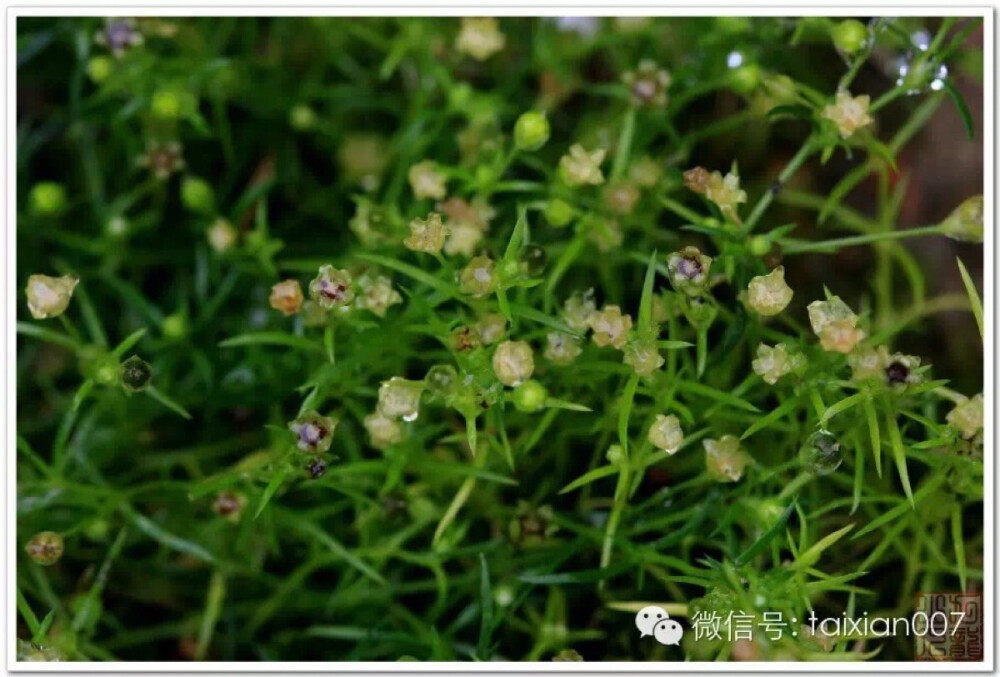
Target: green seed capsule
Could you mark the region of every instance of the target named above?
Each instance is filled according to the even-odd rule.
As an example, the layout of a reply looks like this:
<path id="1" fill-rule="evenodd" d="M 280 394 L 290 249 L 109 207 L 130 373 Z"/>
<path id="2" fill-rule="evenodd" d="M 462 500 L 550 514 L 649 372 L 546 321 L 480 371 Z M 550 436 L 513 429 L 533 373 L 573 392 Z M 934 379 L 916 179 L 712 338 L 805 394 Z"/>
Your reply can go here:
<path id="1" fill-rule="evenodd" d="M 554 227 L 564 227 L 570 223 L 574 217 L 575 212 L 572 206 L 563 200 L 557 199 L 552 199 L 547 202 L 543 212 L 544 216 L 548 223 Z"/>
<path id="2" fill-rule="evenodd" d="M 62 556 L 64 552 L 64 542 L 63 538 L 60 534 L 50 531 L 43 531 L 33 536 L 25 546 L 25 550 L 29 557 L 35 562 L 43 566 L 50 566 L 56 563 Z"/>
<path id="3" fill-rule="evenodd" d="M 800 450 L 799 459 L 807 471 L 815 475 L 822 476 L 830 474 L 837 470 L 843 460 L 843 453 L 840 442 L 831 432 L 823 430 L 819 430 L 810 436 Z"/>
<path id="4" fill-rule="evenodd" d="M 119 378 L 122 386 L 125 390 L 135 392 L 143 390 L 149 386 L 153 375 L 153 370 L 150 364 L 138 356 L 132 356 L 123 362 L 120 366 Z"/>
<path id="5" fill-rule="evenodd" d="M 181 185 L 181 200 L 184 207 L 193 212 L 207 214 L 214 214 L 214 191 L 211 185 L 203 179 L 193 176 L 185 176 Z"/>
<path id="6" fill-rule="evenodd" d="M 543 113 L 535 112 L 529 112 L 521 115 L 515 124 L 514 133 L 515 146 L 520 150 L 533 151 L 543 147 L 548 140 L 550 135 L 550 126 L 547 118 Z"/>
<path id="7" fill-rule="evenodd" d="M 46 181 L 35 184 L 32 188 L 29 195 L 29 203 L 33 212 L 47 216 L 57 215 L 65 209 L 67 198 L 64 186 L 59 183 Z"/>
<path id="8" fill-rule="evenodd" d="M 533 413 L 538 411 L 544 407 L 548 396 L 548 391 L 542 384 L 534 380 L 529 380 L 515 388 L 511 394 L 511 398 L 516 408 L 520 411 L 527 413 Z"/>
<path id="9" fill-rule="evenodd" d="M 870 37 L 867 27 L 859 21 L 854 19 L 849 19 L 835 24 L 830 31 L 832 40 L 834 44 L 838 49 L 847 54 L 853 54 L 859 51 L 865 47 Z"/>

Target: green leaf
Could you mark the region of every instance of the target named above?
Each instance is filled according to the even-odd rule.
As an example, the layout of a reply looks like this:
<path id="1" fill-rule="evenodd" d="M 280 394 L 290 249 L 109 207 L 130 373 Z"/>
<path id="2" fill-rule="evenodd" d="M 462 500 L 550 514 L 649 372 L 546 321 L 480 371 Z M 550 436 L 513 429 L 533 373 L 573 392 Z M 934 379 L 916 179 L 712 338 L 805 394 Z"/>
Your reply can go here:
<path id="1" fill-rule="evenodd" d="M 886 416 L 887 428 L 889 432 L 890 442 L 894 460 L 896 465 L 905 494 L 910 501 L 911 505 L 915 510 L 915 505 L 907 468 L 905 452 L 895 413 L 891 412 Z"/>
<path id="2" fill-rule="evenodd" d="M 795 508 L 795 498 L 793 497 L 791 501 L 785 508 L 773 525 L 752 543 L 750 547 L 748 548 L 735 559 L 735 563 L 739 566 L 749 563 L 753 558 L 764 549 L 773 538 L 782 533 L 789 518 Z"/>
<path id="3" fill-rule="evenodd" d="M 493 594 L 490 582 L 488 565 L 484 554 L 479 553 L 480 569 L 480 601 L 481 621 L 480 632 L 477 647 L 477 657 L 481 660 L 486 661 L 490 660 L 490 640 L 494 624 Z"/>
<path id="4" fill-rule="evenodd" d="M 518 216 L 515 225 L 501 261 L 505 263 L 516 261 L 518 253 L 525 236 L 525 230 L 527 226 L 526 206 L 520 203 L 517 208 Z"/>
<path id="5" fill-rule="evenodd" d="M 818 561 L 824 551 L 834 544 L 856 526 L 852 523 L 828 535 L 801 553 L 789 567 L 794 570 L 801 571 L 810 568 Z"/>
<path id="6" fill-rule="evenodd" d="M 581 412 L 592 412 L 593 410 L 587 406 L 550 397 L 545 400 L 544 406 L 553 409 L 560 409 Z"/>
<path id="7" fill-rule="evenodd" d="M 526 583 L 538 585 L 553 585 L 591 583 L 606 580 L 625 572 L 634 570 L 636 565 L 630 561 L 622 561 L 615 565 L 602 568 L 551 574 L 538 574 L 526 573 L 517 577 L 518 580 Z"/>
<path id="8" fill-rule="evenodd" d="M 192 541 L 184 539 L 169 532 L 150 519 L 139 513 L 127 504 L 123 504 L 120 509 L 124 517 L 140 531 L 153 540 L 170 549 L 182 553 L 211 564 L 216 563 L 216 558 L 201 545 Z"/>
<path id="9" fill-rule="evenodd" d="M 801 398 L 797 397 L 792 397 L 781 404 L 770 412 L 753 423 L 742 435 L 740 439 L 744 440 L 759 431 L 766 428 L 792 411 L 798 408 L 801 402 Z"/>
<path id="10" fill-rule="evenodd" d="M 638 321 L 638 329 L 640 333 L 650 332 L 652 328 L 652 316 L 653 286 L 655 278 L 656 268 L 656 249 L 651 253 L 645 276 L 640 301 Z"/>
<path id="11" fill-rule="evenodd" d="M 864 400 L 863 405 L 868 425 L 872 449 L 877 476 L 881 477 L 882 473 L 881 464 L 881 448 L 880 431 L 875 408 L 873 403 L 869 397 Z"/>
<path id="12" fill-rule="evenodd" d="M 621 396 L 618 423 L 618 432 L 619 442 L 626 453 L 628 453 L 628 426 L 635 395 L 640 378 L 638 374 L 632 374 L 629 379 Z"/>
<path id="13" fill-rule="evenodd" d="M 531 307 L 515 303 L 509 303 L 509 309 L 513 316 L 520 317 L 551 328 L 557 331 L 571 335 L 579 338 L 584 335 L 563 322 Z"/>
<path id="14" fill-rule="evenodd" d="M 303 337 L 279 331 L 266 331 L 264 332 L 251 332 L 238 335 L 221 341 L 218 346 L 225 348 L 240 347 L 255 345 L 283 346 L 301 350 L 305 352 L 315 352 L 325 356 L 325 349 L 318 343 Z"/>
<path id="15" fill-rule="evenodd" d="M 159 390 L 154 386 L 151 385 L 142 392 L 164 406 L 173 411 L 182 417 L 189 420 L 192 418 L 190 413 L 181 405 Z"/>
<path id="16" fill-rule="evenodd" d="M 457 286 L 446 282 L 428 273 L 417 267 L 400 261 L 394 258 L 362 252 L 354 255 L 358 258 L 396 271 L 441 293 L 449 298 L 455 298 L 467 304 L 467 301 L 461 295 Z"/>
<path id="17" fill-rule="evenodd" d="M 254 519 L 257 519 L 273 497 L 284 481 L 290 472 L 286 466 L 278 469 L 269 481 L 262 495 L 258 506 L 253 515 Z"/>
<path id="18" fill-rule="evenodd" d="M 957 111 L 966 131 L 968 138 L 971 142 L 974 138 L 974 122 L 971 112 L 962 95 L 952 82 L 950 78 L 944 78 L 943 81 L 946 91 L 955 105 Z"/>
<path id="19" fill-rule="evenodd" d="M 131 334 L 119 343 L 112 351 L 112 355 L 116 358 L 121 358 L 144 337 L 147 332 L 147 328 L 141 328 Z"/>
<path id="20" fill-rule="evenodd" d="M 862 402 L 868 398 L 868 394 L 864 392 L 858 392 L 839 401 L 827 408 L 819 422 L 824 425 L 837 414 L 841 413 Z"/>
<path id="21" fill-rule="evenodd" d="M 889 522 L 912 510 L 912 505 L 907 501 L 900 501 L 897 505 L 882 514 L 852 536 L 852 541 L 877 529 Z M 933 493 L 944 481 L 947 476 L 943 473 L 939 473 L 928 480 L 915 492 L 913 498 L 914 504 L 918 504 L 929 495 Z"/>
<path id="22" fill-rule="evenodd" d="M 959 269 L 969 300 L 970 304 L 980 332 L 981 338 L 984 338 L 984 326 L 982 302 L 974 282 L 963 263 L 960 259 L 956 258 Z"/>
<path id="23" fill-rule="evenodd" d="M 58 345 L 73 351 L 79 351 L 83 346 L 77 341 L 69 336 L 31 323 L 18 321 L 16 324 L 16 333 L 25 336 L 27 336 Z"/>
<path id="24" fill-rule="evenodd" d="M 963 591 L 967 590 L 967 571 L 964 538 L 962 524 L 962 507 L 959 503 L 952 507 L 951 522 L 951 532 L 956 558 L 956 565 L 959 572 L 960 584 Z"/>
<path id="25" fill-rule="evenodd" d="M 727 404 L 733 407 L 754 413 L 760 413 L 759 409 L 749 402 L 739 397 L 697 382 L 689 381 L 680 381 L 677 385 L 678 390 L 710 399 Z"/>
<path id="26" fill-rule="evenodd" d="M 619 471 L 617 466 L 608 465 L 594 469 L 577 478 L 561 489 L 558 493 L 560 495 L 567 493 L 598 480 L 615 474 Z"/>
<path id="27" fill-rule="evenodd" d="M 316 524 L 293 513 L 283 514 L 283 521 L 290 528 L 325 547 L 348 564 L 370 579 L 381 585 L 388 584 L 383 576 Z"/>

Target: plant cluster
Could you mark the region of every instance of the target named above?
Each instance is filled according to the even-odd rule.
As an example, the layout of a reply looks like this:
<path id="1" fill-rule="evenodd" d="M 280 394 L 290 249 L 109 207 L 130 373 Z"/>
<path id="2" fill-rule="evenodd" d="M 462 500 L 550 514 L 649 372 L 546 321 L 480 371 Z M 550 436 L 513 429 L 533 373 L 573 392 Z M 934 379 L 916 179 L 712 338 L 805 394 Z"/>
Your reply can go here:
<path id="1" fill-rule="evenodd" d="M 959 261 L 967 294 L 928 297 L 924 271 L 904 243 L 919 236 L 973 244 L 983 240 L 983 196 L 954 194 L 948 218 L 913 228 L 899 227 L 908 183 L 897 156 L 947 101 L 972 125 L 952 72 L 977 57 L 966 45 L 977 20 L 776 18 L 340 19 L 144 18 L 20 20 L 19 24 L 18 213 L 18 629 L 20 660 L 908 660 L 910 639 L 799 633 L 660 645 L 635 633 L 633 614 L 654 603 L 690 624 L 696 614 L 895 617 L 911 613 L 914 592 L 982 588 L 983 374 L 942 374 L 932 353 L 910 354 L 899 345 L 939 311 L 983 312 L 973 279 Z M 871 251 L 870 280 L 840 275 L 833 254 Z M 874 187 L 870 208 L 852 206 L 860 187 Z"/>

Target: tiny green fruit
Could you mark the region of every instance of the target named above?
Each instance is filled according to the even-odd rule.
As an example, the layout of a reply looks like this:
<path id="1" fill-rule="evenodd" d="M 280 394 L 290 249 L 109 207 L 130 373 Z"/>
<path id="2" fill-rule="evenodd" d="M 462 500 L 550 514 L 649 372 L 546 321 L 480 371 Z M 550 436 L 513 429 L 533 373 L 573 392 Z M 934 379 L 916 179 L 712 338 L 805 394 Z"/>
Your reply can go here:
<path id="1" fill-rule="evenodd" d="M 121 385 L 126 391 L 137 392 L 146 389 L 150 384 L 153 374 L 153 370 L 150 364 L 138 356 L 131 356 L 120 365 L 120 369 L 119 376 Z"/>
<path id="2" fill-rule="evenodd" d="M 548 140 L 550 136 L 550 124 L 545 114 L 537 112 L 528 112 L 521 115 L 515 124 L 514 133 L 515 146 L 520 150 L 527 151 L 539 150 Z"/>

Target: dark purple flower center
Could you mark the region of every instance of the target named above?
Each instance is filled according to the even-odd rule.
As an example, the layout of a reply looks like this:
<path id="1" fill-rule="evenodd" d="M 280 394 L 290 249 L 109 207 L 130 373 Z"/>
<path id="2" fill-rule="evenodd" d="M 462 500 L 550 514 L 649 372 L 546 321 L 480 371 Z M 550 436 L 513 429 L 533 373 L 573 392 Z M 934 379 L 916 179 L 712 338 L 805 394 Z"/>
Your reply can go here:
<path id="1" fill-rule="evenodd" d="M 136 31 L 128 21 L 115 21 L 108 24 L 105 30 L 105 37 L 109 46 L 115 50 L 121 50 L 131 46 Z"/>
<path id="2" fill-rule="evenodd" d="M 300 444 L 311 447 L 315 447 L 327 436 L 328 432 L 324 427 L 315 423 L 309 422 L 301 425 L 298 430 L 298 435 Z"/>
<path id="3" fill-rule="evenodd" d="M 327 280 L 323 280 L 320 285 L 319 292 L 323 297 L 334 301 L 338 301 L 342 299 L 346 290 L 345 285 Z"/>
<path id="4" fill-rule="evenodd" d="M 904 364 L 898 361 L 897 361 L 890 364 L 886 369 L 886 373 L 889 383 L 896 384 L 906 383 L 910 373 L 909 368 Z"/>
<path id="5" fill-rule="evenodd" d="M 312 479 L 317 479 L 323 476 L 327 469 L 326 463 L 320 459 L 314 459 L 307 465 L 307 469 Z"/>

